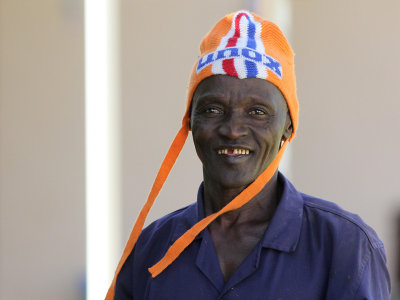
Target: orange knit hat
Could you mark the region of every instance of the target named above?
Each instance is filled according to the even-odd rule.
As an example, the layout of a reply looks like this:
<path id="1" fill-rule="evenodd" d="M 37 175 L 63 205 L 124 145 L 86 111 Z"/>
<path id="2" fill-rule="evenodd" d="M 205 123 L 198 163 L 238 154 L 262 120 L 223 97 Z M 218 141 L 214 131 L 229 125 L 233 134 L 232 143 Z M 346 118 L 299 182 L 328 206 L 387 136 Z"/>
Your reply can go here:
<path id="1" fill-rule="evenodd" d="M 117 269 L 112 283 L 106 296 L 106 300 L 114 299 L 116 281 L 120 270 L 134 247 L 143 227 L 147 215 L 185 143 L 189 130 L 190 106 L 195 89 L 202 80 L 212 75 L 224 75 L 233 76 L 241 79 L 254 77 L 269 81 L 279 88 L 286 100 L 292 121 L 293 131 L 289 141 L 294 137 L 298 123 L 298 103 L 296 93 L 293 53 L 285 37 L 278 27 L 273 23 L 263 19 L 256 15 L 245 11 L 240 11 L 226 16 L 218 22 L 202 41 L 200 48 L 201 55 L 195 64 L 189 82 L 186 111 L 182 121 L 182 126 L 174 140 L 161 166 L 147 200 L 141 211 L 132 231 Z M 221 214 L 238 208 L 244 205 L 260 192 L 276 171 L 286 147 L 288 141 L 285 141 L 273 161 L 256 180 L 252 183 L 221 210 L 201 220 L 179 238 L 168 250 L 163 258 L 156 264 L 148 269 L 154 278 L 171 264 L 194 239 L 203 230 Z"/>
<path id="2" fill-rule="evenodd" d="M 254 14 L 244 11 L 239 11 L 222 18 L 204 38 L 200 46 L 201 55 L 193 68 L 188 88 L 187 109 L 183 121 L 184 126 L 188 125 L 190 112 L 189 111 L 192 97 L 197 86 L 205 78 L 216 74 L 233 76 L 241 79 L 255 77 L 269 81 L 279 88 L 286 100 L 292 120 L 293 132 L 289 140 L 294 137 L 298 124 L 298 114 L 299 108 L 296 93 L 296 85 L 294 67 L 294 55 L 288 42 L 277 25 Z"/>

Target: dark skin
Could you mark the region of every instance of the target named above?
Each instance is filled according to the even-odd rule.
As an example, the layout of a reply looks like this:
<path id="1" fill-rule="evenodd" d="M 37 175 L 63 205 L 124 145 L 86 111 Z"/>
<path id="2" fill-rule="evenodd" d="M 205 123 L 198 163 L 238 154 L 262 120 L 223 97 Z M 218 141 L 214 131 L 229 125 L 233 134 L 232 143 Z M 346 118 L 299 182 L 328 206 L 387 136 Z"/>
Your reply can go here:
<path id="1" fill-rule="evenodd" d="M 222 75 L 205 78 L 198 86 L 193 97 L 191 113 L 191 127 L 196 151 L 203 165 L 205 215 L 209 215 L 220 210 L 257 178 L 274 159 L 281 145 L 281 141 L 290 137 L 292 130 L 291 120 L 284 97 L 276 86 L 265 80 L 254 78 L 243 79 Z M 241 208 L 224 214 L 210 224 L 208 228 L 214 244 L 223 276 L 226 282 L 238 267 L 262 238 L 275 211 L 281 194 L 281 187 L 278 181 L 276 172 L 261 192 Z"/>

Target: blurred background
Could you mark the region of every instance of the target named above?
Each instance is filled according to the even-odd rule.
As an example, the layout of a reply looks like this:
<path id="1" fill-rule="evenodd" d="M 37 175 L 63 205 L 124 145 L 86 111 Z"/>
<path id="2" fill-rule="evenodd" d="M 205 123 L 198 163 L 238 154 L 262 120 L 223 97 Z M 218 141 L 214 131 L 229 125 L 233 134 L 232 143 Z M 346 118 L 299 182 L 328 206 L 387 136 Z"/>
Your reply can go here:
<path id="1" fill-rule="evenodd" d="M 281 26 L 294 49 L 300 108 L 299 133 L 291 145 L 282 166 L 283 171 L 299 190 L 337 203 L 346 209 L 358 214 L 375 229 L 385 245 L 393 288 L 392 300 L 399 300 L 400 262 L 400 143 L 398 139 L 400 128 L 400 0 L 342 0 L 330 1 L 308 0 L 207 0 L 197 1 L 179 0 L 161 1 L 109 0 L 110 23 L 87 30 L 88 13 L 97 14 L 101 1 L 88 7 L 83 0 L 0 0 L 0 299 L 56 299 L 61 300 L 102 299 L 138 213 L 146 198 L 162 160 L 179 127 L 185 108 L 187 79 L 198 52 L 200 40 L 216 21 L 226 14 L 239 9 L 251 10 Z M 195 201 L 197 189 L 201 181 L 201 167 L 189 138 L 149 217 L 149 221 Z M 101 96 L 107 96 L 106 110 L 109 120 L 106 127 L 95 126 L 108 144 L 105 158 L 97 157 L 103 146 L 90 145 L 89 119 L 96 115 Z M 90 86 L 87 68 L 94 68 L 94 75 L 103 60 L 109 62 L 109 77 Z M 90 46 L 90 35 L 109 37 L 104 47 Z M 111 49 L 106 59 L 94 60 L 103 49 Z M 104 181 L 93 180 L 93 175 L 108 173 Z M 96 199 L 91 190 L 97 190 L 105 199 Z M 101 169 L 103 161 L 109 162 L 109 168 Z M 95 256 L 108 247 L 112 248 L 99 257 Z M 91 244 L 93 235 L 102 242 Z M 89 89 L 100 91 L 98 99 Z M 92 274 L 103 276 L 99 282 Z"/>

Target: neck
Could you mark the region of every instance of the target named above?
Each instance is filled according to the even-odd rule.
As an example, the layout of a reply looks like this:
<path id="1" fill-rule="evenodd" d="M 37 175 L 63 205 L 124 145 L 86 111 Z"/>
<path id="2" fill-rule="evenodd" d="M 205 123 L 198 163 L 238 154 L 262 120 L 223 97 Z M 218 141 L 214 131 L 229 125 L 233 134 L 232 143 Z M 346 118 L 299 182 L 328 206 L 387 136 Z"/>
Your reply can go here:
<path id="1" fill-rule="evenodd" d="M 219 217 L 221 222 L 225 221 L 228 223 L 236 223 L 260 221 L 269 221 L 272 217 L 279 200 L 281 192 L 281 188 L 278 179 L 278 171 L 273 176 L 261 191 L 252 199 L 247 203 L 238 209 L 227 213 Z M 245 189 L 247 187 L 233 188 L 227 188 L 205 180 L 204 183 L 204 203 L 205 215 L 207 216 L 218 211 L 224 207 Z"/>

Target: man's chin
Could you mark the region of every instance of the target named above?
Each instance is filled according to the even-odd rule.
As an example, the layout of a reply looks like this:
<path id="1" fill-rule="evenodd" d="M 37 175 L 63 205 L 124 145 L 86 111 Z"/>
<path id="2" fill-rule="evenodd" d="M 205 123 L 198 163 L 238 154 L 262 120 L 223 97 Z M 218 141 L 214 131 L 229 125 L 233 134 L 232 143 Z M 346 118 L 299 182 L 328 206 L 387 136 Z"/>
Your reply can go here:
<path id="1" fill-rule="evenodd" d="M 255 179 L 256 178 L 230 178 L 226 176 L 220 180 L 220 186 L 225 189 L 228 190 L 243 190 L 252 183 Z"/>

